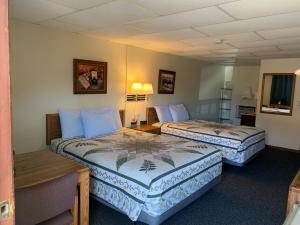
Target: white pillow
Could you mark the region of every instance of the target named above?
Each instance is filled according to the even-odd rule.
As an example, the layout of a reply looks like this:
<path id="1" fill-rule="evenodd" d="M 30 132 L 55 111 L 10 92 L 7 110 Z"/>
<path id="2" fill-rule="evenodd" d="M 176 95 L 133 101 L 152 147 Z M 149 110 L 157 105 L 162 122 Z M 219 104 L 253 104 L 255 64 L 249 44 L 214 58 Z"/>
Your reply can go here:
<path id="1" fill-rule="evenodd" d="M 82 111 L 81 112 L 81 117 L 84 129 L 84 134 L 86 138 L 90 138 L 98 136 L 112 133 L 118 130 L 119 129 L 116 125 L 114 115 L 109 111 L 88 111 L 84 110 Z"/>
<path id="2" fill-rule="evenodd" d="M 112 115 L 114 126 L 117 130 L 122 128 L 122 124 L 120 116 L 119 111 L 116 107 L 112 107 L 110 108 L 103 108 L 93 109 L 89 109 L 81 110 L 81 112 L 88 112 L 93 113 L 91 112 L 98 113 L 106 113 Z"/>
<path id="3" fill-rule="evenodd" d="M 184 105 L 183 104 L 179 104 L 177 105 L 169 105 L 170 112 L 172 116 L 173 120 L 173 121 L 177 122 L 178 121 L 182 121 L 189 120 L 189 115 Z"/>
<path id="4" fill-rule="evenodd" d="M 154 106 L 159 120 L 161 122 L 168 122 L 173 121 L 172 114 L 171 116 L 170 110 L 168 106 Z"/>
<path id="5" fill-rule="evenodd" d="M 80 111 L 78 110 L 67 110 L 59 109 L 59 115 L 61 127 L 62 135 L 62 139 L 67 139 L 71 138 L 80 137 L 84 136 L 84 132 L 82 123 L 81 118 Z"/>

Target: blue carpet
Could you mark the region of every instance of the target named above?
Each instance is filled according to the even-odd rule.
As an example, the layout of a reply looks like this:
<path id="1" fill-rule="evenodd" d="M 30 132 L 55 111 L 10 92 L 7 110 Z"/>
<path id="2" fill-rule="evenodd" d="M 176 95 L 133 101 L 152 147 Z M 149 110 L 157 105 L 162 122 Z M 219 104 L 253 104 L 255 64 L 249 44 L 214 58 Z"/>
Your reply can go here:
<path id="1" fill-rule="evenodd" d="M 242 168 L 226 165 L 223 168 L 222 181 L 216 186 L 204 195 L 190 205 L 173 216 L 163 223 L 163 225 L 280 225 L 284 222 L 289 184 L 300 168 L 300 154 L 270 149 L 268 149 Z M 95 225 L 130 225 L 132 224 L 128 217 L 109 208 L 91 199 L 90 214 L 90 224 Z M 142 225 L 142 223 L 137 224 Z"/>

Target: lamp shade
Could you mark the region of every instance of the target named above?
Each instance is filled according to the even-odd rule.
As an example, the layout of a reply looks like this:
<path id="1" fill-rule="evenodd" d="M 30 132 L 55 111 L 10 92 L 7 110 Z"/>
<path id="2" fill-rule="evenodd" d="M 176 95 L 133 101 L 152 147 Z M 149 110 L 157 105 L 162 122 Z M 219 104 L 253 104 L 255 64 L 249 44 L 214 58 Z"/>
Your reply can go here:
<path id="1" fill-rule="evenodd" d="M 139 94 L 142 92 L 143 87 L 142 83 L 132 83 L 131 88 L 132 93 Z"/>
<path id="2" fill-rule="evenodd" d="M 297 69 L 294 73 L 298 76 L 300 76 L 300 69 Z"/>
<path id="3" fill-rule="evenodd" d="M 153 93 L 153 87 L 151 83 L 144 83 L 142 88 L 143 92 L 143 94 L 150 95 L 154 94 Z"/>

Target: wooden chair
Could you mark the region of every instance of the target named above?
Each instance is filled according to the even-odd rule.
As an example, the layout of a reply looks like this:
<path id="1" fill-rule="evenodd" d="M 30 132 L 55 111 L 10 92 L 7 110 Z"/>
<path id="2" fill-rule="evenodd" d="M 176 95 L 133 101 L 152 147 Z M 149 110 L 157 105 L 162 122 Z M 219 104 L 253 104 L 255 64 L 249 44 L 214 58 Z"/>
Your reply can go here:
<path id="1" fill-rule="evenodd" d="M 16 225 L 33 225 L 37 224 L 42 225 L 69 225 L 73 223 L 73 217 L 71 211 L 74 207 L 74 203 L 77 187 L 78 173 L 73 172 L 61 177 L 57 178 L 53 180 L 32 186 L 16 190 L 15 195 L 15 203 L 16 221 Z"/>

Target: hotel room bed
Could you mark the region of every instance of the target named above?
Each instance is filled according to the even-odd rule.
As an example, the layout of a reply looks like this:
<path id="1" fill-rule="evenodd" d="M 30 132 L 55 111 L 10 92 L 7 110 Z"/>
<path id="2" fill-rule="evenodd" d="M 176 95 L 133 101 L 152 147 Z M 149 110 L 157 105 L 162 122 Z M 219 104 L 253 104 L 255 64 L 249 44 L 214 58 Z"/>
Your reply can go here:
<path id="1" fill-rule="evenodd" d="M 201 120 L 190 120 L 179 122 L 166 122 L 162 123 L 158 122 L 158 118 L 154 107 L 149 107 L 147 110 L 147 118 L 148 124 L 161 127 L 161 133 L 167 134 L 201 142 L 210 144 L 222 151 L 223 158 L 223 162 L 237 166 L 243 166 L 250 160 L 256 156 L 259 152 L 265 148 L 265 134 L 264 130 L 254 127 L 232 125 L 230 124 L 223 124 Z"/>
<path id="2" fill-rule="evenodd" d="M 75 138 L 67 140 L 63 140 L 60 138 L 52 138 L 51 143 L 51 149 L 57 153 L 79 162 L 91 169 L 91 176 L 90 191 L 91 195 L 101 202 L 129 216 L 132 221 L 141 221 L 153 225 L 159 224 L 197 198 L 220 181 L 222 166 L 222 157 L 221 152 L 212 146 L 176 137 L 165 135 L 159 135 L 142 132 L 126 128 L 123 128 L 117 132 L 109 135 L 89 139 L 85 138 Z"/>

